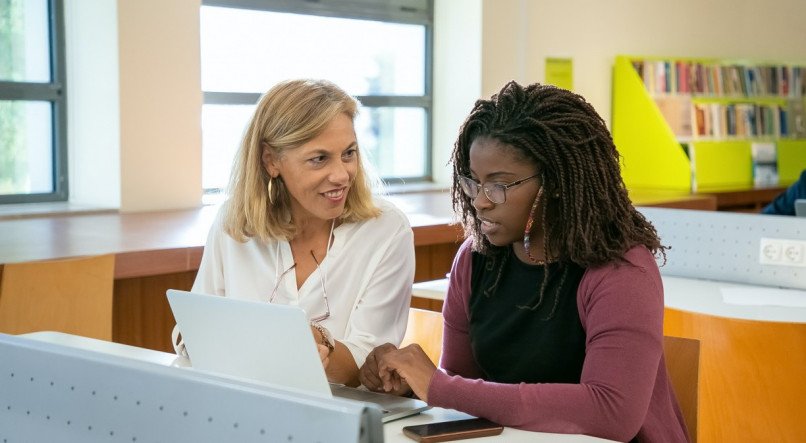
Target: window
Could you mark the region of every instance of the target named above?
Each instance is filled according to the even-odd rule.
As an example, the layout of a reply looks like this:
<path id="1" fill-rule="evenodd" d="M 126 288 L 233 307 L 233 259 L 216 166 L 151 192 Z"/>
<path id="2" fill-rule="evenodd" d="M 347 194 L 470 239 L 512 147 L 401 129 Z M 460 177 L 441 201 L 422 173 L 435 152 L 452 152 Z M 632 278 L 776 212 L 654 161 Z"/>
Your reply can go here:
<path id="1" fill-rule="evenodd" d="M 66 126 L 65 109 L 62 5 L 60 0 L 0 0 L 0 203 L 18 203 L 67 200 Z"/>
<path id="2" fill-rule="evenodd" d="M 204 101 L 202 116 L 203 142 L 203 185 L 207 194 L 219 192 L 227 185 L 232 159 L 239 146 L 242 134 L 260 96 L 279 81 L 291 78 L 323 78 L 332 81 L 357 98 L 363 104 L 356 122 L 356 132 L 361 149 L 383 179 L 391 183 L 426 181 L 431 177 L 430 153 L 432 25 L 433 17 L 432 0 L 324 0 L 312 1 L 276 0 L 204 0 L 201 10 L 201 66 Z"/>

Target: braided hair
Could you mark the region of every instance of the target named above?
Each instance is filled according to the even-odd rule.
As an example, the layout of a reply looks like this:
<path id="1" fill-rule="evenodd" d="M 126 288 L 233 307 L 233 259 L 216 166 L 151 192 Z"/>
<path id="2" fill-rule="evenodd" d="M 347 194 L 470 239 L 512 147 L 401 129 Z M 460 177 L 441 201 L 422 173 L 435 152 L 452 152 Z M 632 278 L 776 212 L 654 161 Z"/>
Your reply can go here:
<path id="1" fill-rule="evenodd" d="M 461 175 L 470 176 L 469 153 L 472 142 L 482 136 L 510 146 L 525 160 L 536 164 L 543 190 L 530 216 L 542 215 L 537 221 L 543 228 L 545 255 L 562 263 L 574 263 L 582 267 L 593 267 L 620 260 L 627 251 L 637 245 L 643 245 L 655 255 L 662 254 L 665 262 L 665 250 L 653 225 L 632 205 L 620 173 L 619 155 L 605 123 L 592 106 L 582 97 L 572 92 L 548 85 L 534 84 L 523 87 L 512 80 L 488 100 L 478 100 L 462 126 L 452 154 L 453 174 L 452 196 L 454 210 L 460 216 L 466 235 L 473 238 L 473 249 L 497 262 L 498 274 L 491 288 L 485 288 L 485 294 L 494 293 L 504 267 L 509 248 L 493 246 L 484 236 L 472 200 L 463 193 L 458 180 Z M 548 266 L 536 303 L 526 307 L 534 310 L 542 303 L 548 277 Z M 556 309 L 559 293 L 567 272 L 563 272 L 554 302 Z"/>

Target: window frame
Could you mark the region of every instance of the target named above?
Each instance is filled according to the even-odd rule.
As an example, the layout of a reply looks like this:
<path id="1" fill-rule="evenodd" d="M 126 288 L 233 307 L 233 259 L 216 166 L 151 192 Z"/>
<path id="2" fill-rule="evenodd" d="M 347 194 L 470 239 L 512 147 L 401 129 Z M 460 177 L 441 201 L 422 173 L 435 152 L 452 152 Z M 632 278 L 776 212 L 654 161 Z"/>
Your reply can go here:
<path id="1" fill-rule="evenodd" d="M 424 175 L 417 177 L 386 177 L 382 179 L 388 184 L 420 183 L 433 181 L 432 157 L 433 123 L 433 23 L 434 11 L 433 0 L 388 0 L 381 2 L 374 0 L 324 0 L 310 1 L 288 0 L 202 0 L 202 6 L 221 7 L 283 13 L 289 13 L 337 18 L 358 19 L 393 23 L 422 25 L 425 29 L 424 95 L 389 95 L 355 96 L 361 103 L 363 108 L 379 108 L 383 107 L 423 109 L 425 114 L 425 154 Z M 255 105 L 263 93 L 222 92 L 203 91 L 203 105 Z M 224 191 L 218 188 L 204 189 L 204 194 L 216 194 Z"/>
<path id="2" fill-rule="evenodd" d="M 67 148 L 67 104 L 65 54 L 65 32 L 63 0 L 48 0 L 48 20 L 50 52 L 49 57 L 50 62 L 51 82 L 36 82 L 0 81 L 0 100 L 29 101 L 43 101 L 50 102 L 52 111 L 52 156 L 53 191 L 48 193 L 10 194 L 0 196 L 0 204 L 9 204 L 66 201 L 69 195 Z"/>

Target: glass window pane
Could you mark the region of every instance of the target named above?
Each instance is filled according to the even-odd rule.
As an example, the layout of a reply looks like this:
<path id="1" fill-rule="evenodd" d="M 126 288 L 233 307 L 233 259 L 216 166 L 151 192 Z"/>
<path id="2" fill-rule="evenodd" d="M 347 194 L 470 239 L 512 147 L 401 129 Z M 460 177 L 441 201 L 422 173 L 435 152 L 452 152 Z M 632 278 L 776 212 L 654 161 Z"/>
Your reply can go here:
<path id="1" fill-rule="evenodd" d="M 50 61 L 49 24 L 48 17 L 49 13 L 47 0 L 0 0 L 0 81 L 50 82 Z"/>
<path id="2" fill-rule="evenodd" d="M 426 114 L 423 108 L 405 108 L 383 107 L 373 108 L 365 107 L 360 110 L 356 123 L 356 133 L 361 150 L 382 178 L 395 177 L 403 178 L 410 177 L 424 177 L 426 173 Z"/>
<path id="3" fill-rule="evenodd" d="M 14 101 L 0 100 L 0 195 L 21 194 L 49 193 L 54 191 L 53 174 L 53 147 L 52 106 L 50 102 L 38 101 Z"/>
<path id="4" fill-rule="evenodd" d="M 203 189 L 224 189 L 228 184 L 233 158 L 239 147 L 244 132 L 255 109 L 255 105 L 203 105 L 202 112 L 202 169 Z"/>
<path id="5" fill-rule="evenodd" d="M 424 95 L 425 27 L 421 25 L 400 24 L 383 22 L 204 6 L 201 10 L 202 89 L 206 91 L 231 92 L 264 92 L 281 80 L 292 78 L 324 78 L 332 81 L 353 95 Z"/>
<path id="6" fill-rule="evenodd" d="M 365 107 L 360 110 L 355 126 L 357 137 L 363 154 L 382 178 L 395 177 L 422 177 L 426 175 L 425 130 L 426 113 L 422 108 L 371 108 Z M 203 189 L 223 189 L 227 186 L 234 156 L 239 147 L 242 136 L 254 110 L 255 105 L 204 105 L 202 112 L 203 146 Z"/>

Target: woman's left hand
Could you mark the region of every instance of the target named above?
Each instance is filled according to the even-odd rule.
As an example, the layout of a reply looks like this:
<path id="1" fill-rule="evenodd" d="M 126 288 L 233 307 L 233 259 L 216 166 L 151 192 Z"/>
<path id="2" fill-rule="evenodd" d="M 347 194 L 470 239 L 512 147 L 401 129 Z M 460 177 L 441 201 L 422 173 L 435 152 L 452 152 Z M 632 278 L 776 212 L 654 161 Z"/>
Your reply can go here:
<path id="1" fill-rule="evenodd" d="M 418 344 L 412 344 L 404 348 L 384 354 L 380 359 L 378 363 L 379 376 L 383 382 L 385 391 L 390 391 L 399 389 L 402 379 L 409 385 L 417 397 L 427 402 L 428 390 L 431 379 L 437 369 L 434 364 Z"/>
<path id="2" fill-rule="evenodd" d="M 320 358 L 322 365 L 326 371 L 328 367 L 330 362 L 329 356 L 331 352 L 327 346 L 321 344 L 317 344 L 317 348 Z"/>
<path id="3" fill-rule="evenodd" d="M 323 337 L 320 331 L 311 324 L 311 329 L 317 348 L 320 358 L 322 365 L 326 371 L 330 362 L 329 357 L 331 352 L 329 348 L 323 344 Z"/>

